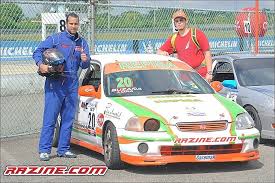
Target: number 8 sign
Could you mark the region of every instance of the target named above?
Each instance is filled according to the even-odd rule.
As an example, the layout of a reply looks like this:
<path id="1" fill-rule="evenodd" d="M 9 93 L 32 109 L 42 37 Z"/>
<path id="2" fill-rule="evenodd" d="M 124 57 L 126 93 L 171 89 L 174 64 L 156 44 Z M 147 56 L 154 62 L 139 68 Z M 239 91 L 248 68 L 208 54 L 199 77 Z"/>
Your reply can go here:
<path id="1" fill-rule="evenodd" d="M 63 32 L 63 30 L 64 32 L 66 27 L 65 26 L 65 19 L 64 21 L 63 19 L 59 21 L 60 25 L 59 27 L 59 31 Z"/>
<path id="2" fill-rule="evenodd" d="M 42 22 L 42 40 L 43 40 L 47 37 L 46 32 L 47 25 L 53 25 L 53 24 L 57 26 L 57 31 L 59 32 L 63 32 L 65 29 L 65 13 L 43 13 L 41 14 Z"/>

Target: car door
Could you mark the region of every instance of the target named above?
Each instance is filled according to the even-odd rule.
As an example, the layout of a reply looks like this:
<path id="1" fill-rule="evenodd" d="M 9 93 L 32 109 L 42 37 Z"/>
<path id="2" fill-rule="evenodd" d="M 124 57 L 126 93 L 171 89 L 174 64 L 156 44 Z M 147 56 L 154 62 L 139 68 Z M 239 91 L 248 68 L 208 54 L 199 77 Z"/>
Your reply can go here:
<path id="1" fill-rule="evenodd" d="M 95 144 L 97 143 L 96 136 L 96 117 L 98 116 L 97 105 L 100 100 L 100 99 L 94 97 L 80 96 L 79 99 L 78 113 L 76 122 L 74 124 L 74 130 L 78 133 L 75 135 L 78 139 L 91 143 Z M 96 92 L 101 82 L 101 74 L 100 65 L 97 63 L 92 63 L 92 64 L 91 68 L 87 71 L 82 81 L 81 86 L 91 85 L 95 87 Z"/>

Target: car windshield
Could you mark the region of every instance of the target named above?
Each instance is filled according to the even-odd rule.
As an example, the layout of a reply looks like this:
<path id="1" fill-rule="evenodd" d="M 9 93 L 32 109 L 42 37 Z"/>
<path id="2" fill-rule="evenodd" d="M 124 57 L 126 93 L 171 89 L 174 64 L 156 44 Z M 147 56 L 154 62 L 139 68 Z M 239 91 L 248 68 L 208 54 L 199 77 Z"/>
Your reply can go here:
<path id="1" fill-rule="evenodd" d="M 241 59 L 234 61 L 234 65 L 236 74 L 239 82 L 241 86 L 259 86 L 270 85 L 274 85 L 274 58 L 250 58 L 248 59 Z"/>
<path id="2" fill-rule="evenodd" d="M 160 95 L 183 94 L 205 94 L 214 93 L 213 89 L 208 85 L 208 83 L 195 72 L 182 70 L 136 70 L 132 71 L 127 71 L 111 73 L 104 75 L 104 89 L 105 95 L 109 97 L 128 96 Z"/>

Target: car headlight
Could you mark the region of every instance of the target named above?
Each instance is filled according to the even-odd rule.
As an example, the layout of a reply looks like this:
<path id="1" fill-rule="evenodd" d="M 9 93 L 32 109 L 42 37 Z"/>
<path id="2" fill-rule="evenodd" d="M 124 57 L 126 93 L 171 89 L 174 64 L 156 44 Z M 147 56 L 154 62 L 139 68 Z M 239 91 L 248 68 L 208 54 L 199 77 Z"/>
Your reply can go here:
<path id="1" fill-rule="evenodd" d="M 154 119 L 149 119 L 145 121 L 144 126 L 144 131 L 158 131 L 160 127 L 160 122 L 158 120 Z"/>
<path id="2" fill-rule="evenodd" d="M 143 131 L 143 127 L 141 123 L 140 122 L 138 117 L 131 117 L 127 122 L 125 126 L 125 129 L 129 131 Z"/>
<path id="3" fill-rule="evenodd" d="M 131 117 L 127 122 L 125 126 L 125 129 L 129 131 L 158 131 L 160 127 L 160 122 L 157 120 L 152 118 L 144 117 L 138 117 L 134 116 L 136 117 Z"/>
<path id="4" fill-rule="evenodd" d="M 250 115 L 246 112 L 245 113 L 239 114 L 236 119 L 236 129 L 240 130 L 253 128 L 255 125 L 253 120 Z"/>

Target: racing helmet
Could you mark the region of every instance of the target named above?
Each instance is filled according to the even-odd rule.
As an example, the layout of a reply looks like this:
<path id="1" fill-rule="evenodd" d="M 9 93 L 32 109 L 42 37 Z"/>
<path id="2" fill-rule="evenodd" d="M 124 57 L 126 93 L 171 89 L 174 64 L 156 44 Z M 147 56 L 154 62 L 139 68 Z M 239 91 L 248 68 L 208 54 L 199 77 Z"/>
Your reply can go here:
<path id="1" fill-rule="evenodd" d="M 57 66 L 63 64 L 64 64 L 65 60 L 63 54 L 55 48 L 50 48 L 48 49 L 43 52 L 42 59 L 43 64 L 51 66 Z"/>
<path id="2" fill-rule="evenodd" d="M 64 67 L 65 59 L 63 55 L 60 51 L 55 48 L 50 48 L 46 50 L 45 50 L 42 55 L 42 63 L 49 66 L 48 69 L 49 67 L 48 73 L 43 73 L 45 74 L 39 73 L 39 74 L 43 76 L 50 77 L 56 77 L 60 75 L 64 71 Z"/>
<path id="3" fill-rule="evenodd" d="M 188 18 L 186 14 L 183 10 L 177 10 L 177 11 L 173 13 L 172 17 L 173 21 L 177 18 L 180 17 L 182 17 L 186 19 L 187 22 Z"/>

